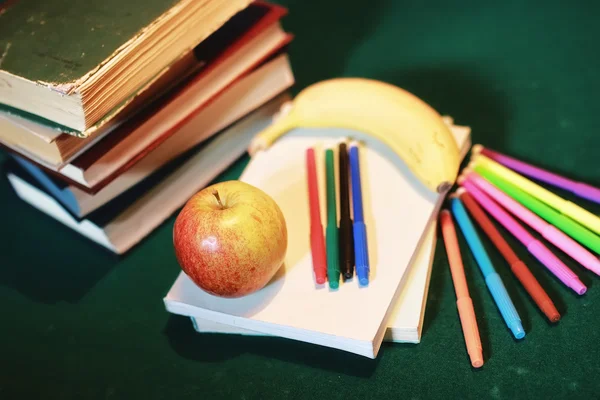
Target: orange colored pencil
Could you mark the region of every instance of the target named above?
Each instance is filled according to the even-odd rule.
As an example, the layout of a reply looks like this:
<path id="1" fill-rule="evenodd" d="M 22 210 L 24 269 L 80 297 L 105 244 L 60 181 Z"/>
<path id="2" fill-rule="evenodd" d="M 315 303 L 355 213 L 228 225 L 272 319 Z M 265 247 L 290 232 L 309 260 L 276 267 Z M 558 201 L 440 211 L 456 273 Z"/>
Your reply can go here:
<path id="1" fill-rule="evenodd" d="M 449 211 L 447 210 L 442 210 L 440 218 L 442 232 L 446 250 L 448 256 L 451 273 L 457 299 L 457 306 L 468 353 L 473 367 L 478 368 L 483 365 L 482 347 L 477 323 L 472 301 L 470 297 L 465 275 L 464 268 L 456 234 L 456 230 Z"/>

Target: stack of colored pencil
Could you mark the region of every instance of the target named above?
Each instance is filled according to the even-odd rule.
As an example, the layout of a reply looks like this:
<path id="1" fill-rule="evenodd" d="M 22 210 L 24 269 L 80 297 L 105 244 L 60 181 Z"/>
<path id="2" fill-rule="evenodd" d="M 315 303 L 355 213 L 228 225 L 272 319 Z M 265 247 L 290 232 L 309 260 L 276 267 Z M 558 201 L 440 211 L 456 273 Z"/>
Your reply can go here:
<path id="1" fill-rule="evenodd" d="M 487 286 L 508 328 L 517 339 L 525 338 L 525 333 L 520 318 L 495 268 L 510 268 L 536 305 L 552 323 L 562 318 L 552 300 L 528 268 L 498 231 L 495 225 L 501 225 L 551 274 L 559 280 L 565 287 L 582 296 L 588 289 L 574 272 L 556 255 L 548 244 L 552 245 L 583 267 L 600 276 L 600 261 L 597 256 L 600 251 L 600 218 L 583 207 L 564 199 L 541 185 L 541 183 L 568 191 L 584 199 L 600 203 L 600 189 L 558 175 L 476 144 L 472 150 L 471 161 L 458 178 L 459 189 L 450 196 L 450 210 L 443 210 L 441 214 L 442 232 L 448 255 L 466 347 L 474 367 L 483 366 L 482 349 L 476 319 L 468 289 L 452 216 L 456 221 L 484 277 Z M 477 224 L 507 262 L 500 267 L 493 265 L 472 220 Z M 527 227 L 540 234 L 543 239 L 539 241 L 528 231 Z"/>
<path id="2" fill-rule="evenodd" d="M 338 162 L 340 213 L 338 220 L 335 172 L 334 149 L 328 148 L 325 152 L 327 214 L 326 218 L 327 224 L 324 239 L 320 211 L 319 188 L 314 148 L 306 149 L 306 161 L 311 225 L 310 233 L 311 250 L 316 284 L 323 284 L 328 281 L 330 289 L 339 289 L 340 274 L 346 282 L 353 278 L 355 270 L 360 286 L 366 286 L 369 282 L 369 258 L 367 248 L 366 228 L 363 216 L 363 211 L 359 159 L 359 149 L 357 143 L 351 143 L 349 147 L 343 140 L 338 146 Z M 352 195 L 353 217 L 350 209 L 351 199 Z"/>

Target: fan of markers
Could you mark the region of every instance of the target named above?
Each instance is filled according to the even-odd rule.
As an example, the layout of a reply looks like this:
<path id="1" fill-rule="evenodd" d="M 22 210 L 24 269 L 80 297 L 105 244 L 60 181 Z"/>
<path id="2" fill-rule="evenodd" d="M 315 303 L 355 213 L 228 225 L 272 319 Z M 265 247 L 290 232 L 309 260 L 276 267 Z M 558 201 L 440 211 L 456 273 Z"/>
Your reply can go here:
<path id="1" fill-rule="evenodd" d="M 525 338 L 525 333 L 520 318 L 474 227 L 472 220 L 476 222 L 505 259 L 511 270 L 535 303 L 550 321 L 557 322 L 561 316 L 551 299 L 528 268 L 498 231 L 488 215 L 498 224 L 503 226 L 522 246 L 565 286 L 580 296 L 588 290 L 575 273 L 556 256 L 544 242 L 536 239 L 525 227 L 531 228 L 582 266 L 600 276 L 600 261 L 595 254 L 600 248 L 600 218 L 582 207 L 564 199 L 540 185 L 535 181 L 565 190 L 593 202 L 600 203 L 600 189 L 581 182 L 574 181 L 483 147 L 477 144 L 473 148 L 471 162 L 458 178 L 459 188 L 450 198 L 450 211 L 443 209 L 440 219 L 444 241 L 448 256 L 463 331 L 469 356 L 474 367 L 483 366 L 482 348 L 472 303 L 470 298 L 452 216 L 456 221 L 484 277 L 487 286 L 506 324 L 516 339 Z"/>

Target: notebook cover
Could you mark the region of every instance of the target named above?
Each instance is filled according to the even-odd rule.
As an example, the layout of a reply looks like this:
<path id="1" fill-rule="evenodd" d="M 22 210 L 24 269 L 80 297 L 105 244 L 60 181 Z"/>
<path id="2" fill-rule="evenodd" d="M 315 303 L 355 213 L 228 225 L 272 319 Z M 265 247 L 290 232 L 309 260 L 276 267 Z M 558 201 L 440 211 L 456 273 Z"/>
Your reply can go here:
<path id="1" fill-rule="evenodd" d="M 266 150 L 255 155 L 240 179 L 260 188 L 272 196 L 282 209 L 288 228 L 288 249 L 284 265 L 268 285 L 256 293 L 237 299 L 224 299 L 210 295 L 197 287 L 184 273 L 180 273 L 164 300 L 166 309 L 172 313 L 203 318 L 265 333 L 340 349 L 372 358 L 376 357 L 385 332 L 387 318 L 403 284 L 406 280 L 406 272 L 424 238 L 426 227 L 434 220 L 443 197 L 426 189 L 388 147 L 359 132 L 337 129 L 294 129 Z M 334 144 L 339 136 L 351 136 L 366 143 L 361 152 L 365 213 L 372 270 L 369 288 L 359 288 L 356 281 L 341 284 L 338 291 L 315 287 L 310 253 L 307 196 L 305 173 L 305 148 L 318 145 L 319 165 L 323 165 L 322 152 L 324 144 Z M 463 137 L 458 147 L 464 150 L 467 138 Z M 320 192 L 324 210 L 324 190 Z"/>

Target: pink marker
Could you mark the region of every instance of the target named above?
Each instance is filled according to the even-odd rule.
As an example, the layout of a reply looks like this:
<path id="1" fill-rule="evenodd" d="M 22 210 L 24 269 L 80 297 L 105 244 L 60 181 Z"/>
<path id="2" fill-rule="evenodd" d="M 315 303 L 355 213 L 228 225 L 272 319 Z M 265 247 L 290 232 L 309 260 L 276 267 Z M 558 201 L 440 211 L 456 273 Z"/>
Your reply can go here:
<path id="1" fill-rule="evenodd" d="M 463 186 L 462 190 L 467 190 L 477 202 L 525 246 L 529 252 L 551 271 L 560 281 L 580 295 L 584 294 L 587 290 L 586 286 L 582 283 L 576 275 L 542 243 L 537 240 L 514 219 L 491 199 L 477 188 L 473 182 L 464 179 L 458 183 Z"/>
<path id="2" fill-rule="evenodd" d="M 582 265 L 596 274 L 600 276 L 600 260 L 590 252 L 561 231 L 553 226 L 549 224 L 514 200 L 474 171 L 466 175 L 468 180 L 472 182 L 481 190 L 487 194 L 522 221 L 542 235 L 546 239 Z"/>

